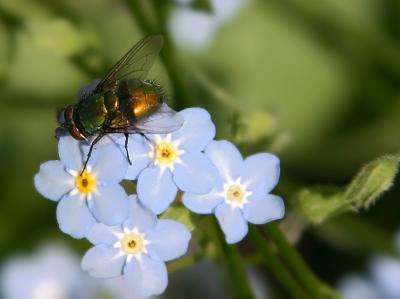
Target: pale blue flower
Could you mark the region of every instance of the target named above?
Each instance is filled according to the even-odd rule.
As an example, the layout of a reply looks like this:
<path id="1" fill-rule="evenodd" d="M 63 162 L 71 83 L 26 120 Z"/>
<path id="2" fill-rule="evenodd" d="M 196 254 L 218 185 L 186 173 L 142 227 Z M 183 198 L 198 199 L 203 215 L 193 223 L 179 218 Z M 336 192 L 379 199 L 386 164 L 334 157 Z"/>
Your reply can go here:
<path id="1" fill-rule="evenodd" d="M 127 215 L 128 204 L 126 191 L 118 184 L 126 174 L 128 163 L 125 155 L 118 145 L 105 139 L 102 145 L 95 149 L 85 172 L 81 175 L 83 164 L 86 159 L 90 143 L 80 142 L 68 135 L 60 138 L 58 146 L 60 160 L 46 162 L 40 166 L 39 172 L 34 176 L 34 183 L 37 190 L 45 197 L 51 200 L 59 202 L 57 209 L 57 220 L 62 231 L 76 238 L 82 238 L 97 220 L 110 225 L 118 224 L 125 219 Z"/>
<path id="2" fill-rule="evenodd" d="M 129 154 L 133 164 L 128 170 L 126 178 L 132 180 L 138 179 L 137 186 L 138 197 L 142 204 L 157 214 L 164 212 L 175 199 L 178 189 L 198 194 L 203 194 L 209 192 L 215 184 L 216 169 L 202 152 L 215 136 L 215 127 L 211 120 L 209 113 L 203 109 L 197 108 L 191 108 L 177 112 L 184 120 L 182 127 L 172 133 L 164 135 L 147 134 L 145 138 L 139 135 L 133 135 L 129 137 Z"/>
<path id="3" fill-rule="evenodd" d="M 187 252 L 191 234 L 183 224 L 170 220 L 157 220 L 155 214 L 141 206 L 138 202 L 136 196 L 130 196 L 129 205 L 129 215 L 127 220 L 115 226 L 109 226 L 99 223 L 95 224 L 87 236 L 90 242 L 95 245 L 85 255 L 82 261 L 82 267 L 94 277 L 101 278 L 110 278 L 117 277 L 122 275 L 131 287 L 134 294 L 140 297 L 146 297 L 161 294 L 166 288 L 168 283 L 167 270 L 164 262 L 178 258 Z"/>
<path id="4" fill-rule="evenodd" d="M 31 256 L 20 256 L 11 258 L 2 266 L 1 277 L 0 297 L 4 299 L 83 299 L 98 298 L 97 289 L 93 280 L 83 272 L 79 265 L 79 260 L 77 256 L 59 244 L 49 244 L 39 249 L 37 253 Z"/>
<path id="5" fill-rule="evenodd" d="M 218 182 L 214 188 L 208 193 L 202 195 L 186 192 L 183 197 L 183 202 L 186 207 L 195 213 L 204 214 L 214 213 L 224 233 L 228 243 L 236 243 L 243 239 L 246 235 L 248 231 L 248 222 L 255 224 L 264 224 L 268 222 L 282 218 L 285 210 L 283 201 L 280 197 L 268 193 L 277 185 L 279 178 L 279 159 L 274 155 L 265 153 L 257 154 L 250 156 L 244 160 L 235 146 L 231 143 L 227 141 L 214 141 L 206 148 L 205 153 L 209 160 L 215 165 L 218 170 L 219 175 Z"/>

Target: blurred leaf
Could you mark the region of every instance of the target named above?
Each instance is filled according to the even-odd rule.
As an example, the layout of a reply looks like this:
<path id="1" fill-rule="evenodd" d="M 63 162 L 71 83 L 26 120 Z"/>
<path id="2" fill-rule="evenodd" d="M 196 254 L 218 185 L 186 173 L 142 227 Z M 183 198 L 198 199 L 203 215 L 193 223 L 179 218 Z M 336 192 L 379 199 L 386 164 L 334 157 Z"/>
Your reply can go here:
<path id="1" fill-rule="evenodd" d="M 167 211 L 162 214 L 160 218 L 163 219 L 169 219 L 177 221 L 183 224 L 191 231 L 195 228 L 195 227 L 190 211 L 183 206 L 181 205 L 172 205 Z"/>
<path id="2" fill-rule="evenodd" d="M 278 126 L 276 118 L 272 115 L 266 111 L 260 109 L 247 113 L 243 113 L 243 114 L 240 120 L 242 125 L 241 129 L 237 131 L 238 133 L 236 137 L 236 142 L 249 142 L 253 143 L 261 139 L 264 139 L 271 136 L 276 130 Z"/>
<path id="3" fill-rule="evenodd" d="M 299 191 L 294 200 L 294 209 L 309 221 L 314 224 L 320 224 L 328 219 L 343 213 L 351 211 L 358 211 L 363 208 L 366 209 L 372 205 L 381 195 L 391 188 L 398 170 L 399 156 L 390 156 L 388 155 L 373 161 L 364 166 L 347 188 L 343 190 L 336 188 L 325 187 L 321 188 L 306 189 Z"/>
<path id="4" fill-rule="evenodd" d="M 213 8 L 211 3 L 210 0 L 193 0 L 190 5 L 192 9 L 209 13 L 211 13 L 213 12 Z"/>
<path id="5" fill-rule="evenodd" d="M 398 251 L 397 251 L 391 235 L 377 225 L 359 217 L 346 215 L 325 223 L 319 227 L 314 227 L 312 231 L 324 240 L 333 246 L 342 250 L 351 251 L 373 252 L 380 253 L 385 253 L 389 255 L 398 256 Z"/>
<path id="6" fill-rule="evenodd" d="M 55 18 L 56 19 L 42 20 L 35 20 L 30 22 L 27 25 L 32 36 L 33 42 L 38 48 L 45 49 L 63 57 L 67 57 L 79 54 L 85 50 L 86 40 L 85 42 L 84 37 L 72 23 L 65 19 Z"/>

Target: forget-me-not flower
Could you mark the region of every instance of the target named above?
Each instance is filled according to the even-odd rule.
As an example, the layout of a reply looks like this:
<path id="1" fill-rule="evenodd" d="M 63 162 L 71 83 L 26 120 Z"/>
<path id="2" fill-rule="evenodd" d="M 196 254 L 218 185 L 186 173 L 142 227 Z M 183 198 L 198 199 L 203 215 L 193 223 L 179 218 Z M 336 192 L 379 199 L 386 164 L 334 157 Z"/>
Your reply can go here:
<path id="1" fill-rule="evenodd" d="M 243 239 L 246 235 L 248 231 L 248 222 L 255 224 L 264 224 L 268 222 L 282 218 L 285 210 L 283 200 L 279 197 L 268 193 L 278 184 L 279 174 L 279 160 L 275 155 L 264 153 L 256 154 L 243 159 L 240 153 L 234 145 L 227 141 L 214 141 L 206 148 L 205 153 L 208 158 L 216 167 L 219 173 L 219 179 L 216 187 L 206 194 L 201 195 L 186 192 L 183 197 L 183 203 L 187 208 L 196 213 L 205 214 L 214 213 L 224 233 L 228 243 L 236 243 Z"/>
<path id="2" fill-rule="evenodd" d="M 93 226 L 87 237 L 95 246 L 86 253 L 82 261 L 82 267 L 94 277 L 101 278 L 111 278 L 123 275 L 136 296 L 143 297 L 160 294 L 166 289 L 168 280 L 165 262 L 175 259 L 186 253 L 191 236 L 190 232 L 183 224 L 170 220 L 157 220 L 155 214 L 141 206 L 138 202 L 136 196 L 130 196 L 129 205 L 129 215 L 126 221 L 122 222 L 117 226 L 108 226 L 98 223 Z"/>
<path id="3" fill-rule="evenodd" d="M 40 166 L 40 171 L 34 176 L 34 183 L 37 190 L 45 197 L 51 200 L 59 202 L 57 209 L 57 220 L 62 231 L 76 238 L 82 238 L 97 220 L 110 225 L 118 224 L 126 218 L 128 207 L 128 195 L 119 183 L 125 176 L 128 166 L 127 159 L 119 146 L 111 142 L 95 149 L 86 169 L 82 174 L 83 165 L 86 158 L 90 143 L 79 142 L 68 135 L 60 138 L 58 146 L 60 160 L 46 162 Z"/>
<path id="4" fill-rule="evenodd" d="M 138 197 L 142 204 L 157 214 L 164 212 L 175 199 L 178 189 L 198 194 L 208 193 L 213 187 L 217 173 L 215 168 L 202 152 L 215 136 L 215 127 L 211 120 L 209 113 L 203 109 L 197 108 L 188 108 L 177 113 L 185 120 L 181 128 L 169 134 L 162 135 L 152 134 L 147 134 L 145 139 L 139 135 L 133 135 L 129 137 L 129 154 L 133 164 L 128 170 L 126 178 L 132 180 L 138 179 L 137 186 Z"/>

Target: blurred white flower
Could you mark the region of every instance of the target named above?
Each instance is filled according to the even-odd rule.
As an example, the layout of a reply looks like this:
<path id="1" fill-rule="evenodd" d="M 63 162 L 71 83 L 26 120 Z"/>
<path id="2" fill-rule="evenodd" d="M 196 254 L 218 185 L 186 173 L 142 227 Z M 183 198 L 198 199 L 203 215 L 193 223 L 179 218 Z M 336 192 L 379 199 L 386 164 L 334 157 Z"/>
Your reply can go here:
<path id="1" fill-rule="evenodd" d="M 38 252 L 31 256 L 21 256 L 12 258 L 3 265 L 0 277 L 1 292 L 2 298 L 7 299 L 81 299 L 96 298 L 91 296 L 93 289 L 92 281 L 81 269 L 78 257 L 61 245 L 47 245 L 39 249 Z"/>
<path id="2" fill-rule="evenodd" d="M 344 277 L 339 283 L 338 288 L 344 299 L 400 299 L 400 259 L 387 256 L 374 256 L 370 262 L 369 267 L 369 274 L 367 279 L 359 275 L 349 275 Z M 400 252 L 400 230 L 395 237 L 395 243 Z"/>
<path id="3" fill-rule="evenodd" d="M 378 256 L 373 259 L 370 265 L 370 270 L 372 278 L 376 286 L 380 291 L 384 295 L 383 298 L 394 299 L 400 298 L 400 260 L 395 258 L 383 256 Z"/>
<path id="4" fill-rule="evenodd" d="M 339 283 L 338 288 L 344 299 L 382 299 L 376 288 L 376 286 L 367 279 L 359 275 L 355 274 L 345 276 Z"/>
<path id="5" fill-rule="evenodd" d="M 80 258 L 65 246 L 61 244 L 48 244 L 38 249 L 37 252 L 31 255 L 17 256 L 11 258 L 1 265 L 0 280 L 0 298 L 5 299 L 96 299 L 100 298 L 125 299 L 142 299 L 132 297 L 131 291 L 124 280 L 119 278 L 102 281 L 93 279 L 82 270 L 80 264 Z"/>
<path id="6" fill-rule="evenodd" d="M 200 11 L 196 11 L 187 6 L 182 6 L 175 9 L 171 16 L 169 24 L 170 30 L 177 44 L 192 51 L 199 51 L 203 50 L 209 46 L 213 40 L 218 29 L 223 25 L 234 18 L 249 2 L 251 0 L 210 0 L 212 5 L 213 11 L 212 13 L 208 13 Z M 187 3 L 192 1 L 183 1 Z"/>

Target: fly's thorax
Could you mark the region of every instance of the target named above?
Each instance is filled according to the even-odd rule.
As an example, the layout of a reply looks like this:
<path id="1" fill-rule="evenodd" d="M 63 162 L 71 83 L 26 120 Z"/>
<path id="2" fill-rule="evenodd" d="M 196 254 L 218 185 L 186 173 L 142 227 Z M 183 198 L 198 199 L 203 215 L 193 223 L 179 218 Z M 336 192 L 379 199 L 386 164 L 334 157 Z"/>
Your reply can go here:
<path id="1" fill-rule="evenodd" d="M 125 112 L 136 119 L 140 119 L 149 115 L 159 108 L 159 107 L 163 101 L 164 95 L 163 91 L 159 85 L 152 81 L 132 80 L 121 82 L 120 86 L 119 93 L 120 100 L 124 102 L 124 108 Z"/>
<path id="2" fill-rule="evenodd" d="M 89 135 L 99 132 L 102 128 L 107 119 L 108 111 L 105 101 L 105 96 L 101 94 L 93 94 L 88 96 L 77 104 L 77 120 L 76 122 L 79 129 Z"/>

